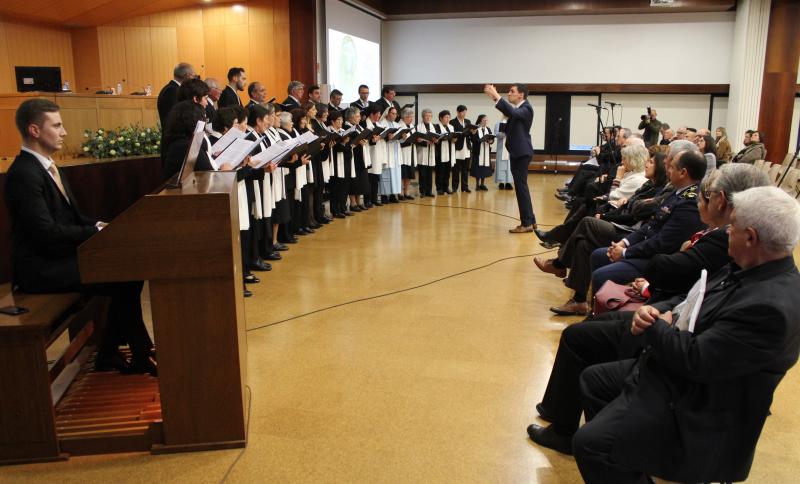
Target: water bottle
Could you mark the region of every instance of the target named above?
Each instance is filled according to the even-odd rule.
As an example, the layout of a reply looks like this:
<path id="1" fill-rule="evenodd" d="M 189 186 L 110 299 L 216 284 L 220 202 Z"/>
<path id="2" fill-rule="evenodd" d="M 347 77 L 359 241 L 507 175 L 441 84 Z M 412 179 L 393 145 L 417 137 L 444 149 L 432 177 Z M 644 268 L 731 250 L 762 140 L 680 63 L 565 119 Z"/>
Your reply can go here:
<path id="1" fill-rule="evenodd" d="M 71 91 L 70 90 L 70 86 L 69 81 L 64 81 L 62 89 L 62 91 L 67 92 Z"/>
<path id="2" fill-rule="evenodd" d="M 145 92 L 147 96 L 150 96 L 152 93 L 152 86 L 151 84 L 147 84 L 146 89 L 145 87 Z"/>
<path id="3" fill-rule="evenodd" d="M 121 95 L 123 91 L 123 86 L 121 81 L 117 83 L 117 87 L 116 92 L 117 95 Z"/>

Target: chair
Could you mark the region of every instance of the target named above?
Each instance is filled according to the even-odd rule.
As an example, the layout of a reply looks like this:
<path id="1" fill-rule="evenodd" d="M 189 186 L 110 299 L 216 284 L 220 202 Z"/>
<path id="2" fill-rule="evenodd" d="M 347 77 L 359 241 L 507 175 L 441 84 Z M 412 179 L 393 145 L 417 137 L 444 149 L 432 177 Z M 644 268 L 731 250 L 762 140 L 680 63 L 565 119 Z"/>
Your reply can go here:
<path id="1" fill-rule="evenodd" d="M 780 164 L 771 164 L 767 173 L 771 184 L 776 185 L 778 179 L 781 173 L 782 173 Z"/>
<path id="2" fill-rule="evenodd" d="M 765 163 L 765 161 L 763 160 L 757 160 L 754 162 L 754 166 L 759 169 L 763 169 L 762 168 Z"/>
<path id="3" fill-rule="evenodd" d="M 777 182 L 781 183 L 777 186 L 793 197 L 797 195 L 798 185 L 799 180 L 800 182 L 800 171 L 796 168 L 792 167 L 787 170 L 785 178 L 783 175 L 783 169 Z M 780 177 L 783 177 L 783 180 L 780 180 Z"/>

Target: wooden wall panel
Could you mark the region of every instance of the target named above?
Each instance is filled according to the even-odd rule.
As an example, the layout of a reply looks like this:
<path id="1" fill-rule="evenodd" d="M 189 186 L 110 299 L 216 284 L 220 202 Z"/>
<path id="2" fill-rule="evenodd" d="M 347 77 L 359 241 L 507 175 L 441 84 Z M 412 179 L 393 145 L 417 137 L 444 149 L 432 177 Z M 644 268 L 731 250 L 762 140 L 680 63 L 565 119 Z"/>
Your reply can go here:
<path id="1" fill-rule="evenodd" d="M 114 87 L 115 90 L 118 82 L 127 78 L 126 46 L 125 41 L 125 32 L 123 27 L 114 27 L 104 26 L 98 28 L 98 41 L 101 79 L 102 87 L 107 88 Z"/>
<path id="2" fill-rule="evenodd" d="M 6 26 L 4 22 L 0 22 L 0 93 L 14 92 L 16 90 L 15 85 L 15 78 L 13 74 L 13 70 L 9 60 L 6 36 Z"/>
<path id="3" fill-rule="evenodd" d="M 72 32 L 72 45 L 75 73 L 76 77 L 72 89 L 75 92 L 96 92 L 102 84 L 99 54 L 98 33 L 96 26 L 82 29 L 74 29 Z"/>
<path id="4" fill-rule="evenodd" d="M 286 88 L 291 80 L 290 24 L 289 19 L 289 0 L 274 0 L 274 29 L 273 33 L 274 43 L 274 50 L 275 56 L 272 63 L 276 67 L 275 72 L 275 82 L 279 89 L 277 97 L 279 101 L 283 100 L 286 96 Z"/>
<path id="5" fill-rule="evenodd" d="M 151 84 L 155 93 L 172 78 L 172 67 L 178 63 L 177 33 L 176 27 L 150 27 L 151 47 L 151 77 L 145 80 L 145 84 Z"/>
<path id="6" fill-rule="evenodd" d="M 204 59 L 202 74 L 205 77 L 218 77 L 224 85 L 226 81 L 226 75 L 228 67 L 225 52 L 225 43 L 224 26 L 204 26 L 203 31 Z"/>
<path id="7" fill-rule="evenodd" d="M 69 30 L 6 22 L 4 26 L 5 34 L 5 46 L 7 58 L 2 66 L 6 72 L 6 76 L 10 76 L 10 86 L 3 92 L 16 92 L 16 85 L 14 70 L 14 66 L 60 66 L 62 79 L 74 82 L 75 78 L 72 49 L 71 36 Z"/>
<path id="8" fill-rule="evenodd" d="M 125 56 L 127 72 L 126 73 L 123 93 L 128 94 L 139 91 L 144 91 L 146 84 L 154 82 L 153 61 L 154 47 L 151 40 L 151 29 L 148 27 L 124 27 L 125 45 Z"/>

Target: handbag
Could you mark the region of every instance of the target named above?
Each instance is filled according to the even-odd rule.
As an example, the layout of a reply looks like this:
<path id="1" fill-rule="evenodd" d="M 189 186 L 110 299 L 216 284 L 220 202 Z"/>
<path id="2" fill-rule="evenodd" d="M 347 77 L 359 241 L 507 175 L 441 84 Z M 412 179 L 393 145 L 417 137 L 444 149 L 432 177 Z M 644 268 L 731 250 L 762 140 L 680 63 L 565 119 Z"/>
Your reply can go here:
<path id="1" fill-rule="evenodd" d="M 634 311 L 643 305 L 647 299 L 631 287 L 627 285 L 621 285 L 609 280 L 604 283 L 594 297 L 593 313 L 596 315 L 611 311 Z"/>

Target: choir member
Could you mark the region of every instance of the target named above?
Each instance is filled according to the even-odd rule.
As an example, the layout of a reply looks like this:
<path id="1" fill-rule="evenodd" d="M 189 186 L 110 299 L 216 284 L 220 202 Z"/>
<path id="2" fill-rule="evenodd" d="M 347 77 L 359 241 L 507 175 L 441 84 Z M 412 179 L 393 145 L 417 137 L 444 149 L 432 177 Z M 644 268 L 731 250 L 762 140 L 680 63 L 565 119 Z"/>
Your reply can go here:
<path id="1" fill-rule="evenodd" d="M 369 100 L 369 95 L 370 91 L 368 86 L 361 84 L 358 89 L 359 99 L 355 100 L 354 102 L 350 103 L 350 107 L 356 107 L 360 110 L 362 118 L 366 116 L 366 109 L 372 104 Z"/>
<path id="2" fill-rule="evenodd" d="M 287 87 L 288 96 L 283 102 L 286 111 L 291 111 L 294 109 L 301 108 L 305 86 L 299 81 L 291 81 Z"/>
<path id="3" fill-rule="evenodd" d="M 383 170 L 387 163 L 387 149 L 386 142 L 381 136 L 372 136 L 370 140 L 368 148 L 372 165 L 369 170 L 369 202 L 373 205 L 382 207 L 383 203 L 379 196 L 379 186 Z M 362 127 L 372 130 L 377 127 L 381 117 L 381 113 L 380 108 L 374 104 L 365 109 L 367 116 L 362 122 Z"/>
<path id="4" fill-rule="evenodd" d="M 240 67 L 233 67 L 229 69 L 227 76 L 228 84 L 222 92 L 218 104 L 219 107 L 224 107 L 234 105 L 244 106 L 243 105 L 238 93 L 244 90 L 247 80 L 244 68 Z"/>
<path id="5" fill-rule="evenodd" d="M 272 223 L 272 245 L 271 249 L 273 252 L 288 251 L 289 249 L 286 244 L 278 241 L 279 233 L 285 233 L 286 227 L 289 223 L 291 217 L 290 203 L 287 197 L 286 179 L 290 173 L 289 164 L 296 162 L 297 156 L 295 155 L 292 159 L 281 164 L 271 175 L 271 179 L 273 207 L 271 219 Z M 276 104 L 265 104 L 268 113 L 265 119 L 267 127 L 265 143 L 269 146 L 281 142 L 282 138 L 277 126 L 278 122 L 278 117 L 276 113 Z"/>
<path id="6" fill-rule="evenodd" d="M 222 91 L 219 80 L 215 78 L 208 78 L 203 82 L 205 82 L 209 90 L 207 97 L 206 114 L 206 118 L 211 121 L 213 121 L 218 107 L 218 102 Z"/>
<path id="7" fill-rule="evenodd" d="M 195 72 L 191 64 L 181 62 L 176 65 L 173 71 L 173 79 L 168 82 L 160 91 L 157 100 L 157 108 L 161 126 L 165 126 L 168 115 L 174 105 L 178 102 L 177 97 L 177 91 L 181 84 L 196 77 Z"/>
<path id="8" fill-rule="evenodd" d="M 455 164 L 455 143 L 448 139 L 443 139 L 438 144 L 436 152 L 436 164 L 435 168 L 436 172 L 436 183 L 437 195 L 449 194 L 453 193 L 449 185 L 450 174 Z M 451 114 L 449 110 L 443 110 L 438 114 L 439 123 L 433 126 L 436 133 L 441 134 L 453 132 L 453 128 L 450 126 Z"/>
<path id="9" fill-rule="evenodd" d="M 409 129 L 408 133 L 402 136 L 400 140 L 401 146 L 400 154 L 401 166 L 402 192 L 400 198 L 402 200 L 412 200 L 416 197 L 410 194 L 410 189 L 411 181 L 416 177 L 417 165 L 417 146 L 409 141 L 412 134 L 416 132 L 416 128 L 413 123 L 414 115 L 413 109 L 409 108 L 404 108 L 401 112 L 402 119 L 401 120 L 400 127 Z"/>
<path id="10" fill-rule="evenodd" d="M 248 89 L 247 89 L 250 100 L 247 106 L 249 108 L 255 104 L 264 104 L 267 99 L 267 94 L 266 87 L 260 82 L 256 81 L 249 84 Z"/>
<path id="11" fill-rule="evenodd" d="M 301 219 L 302 205 L 302 188 L 307 184 L 306 167 L 310 161 L 310 157 L 303 155 L 299 161 L 289 164 L 289 175 L 285 177 L 286 183 L 286 191 L 291 214 L 289 224 L 281 227 L 284 229 L 279 235 L 279 240 L 284 243 L 295 243 L 299 240 L 295 236 L 308 234 Z M 294 128 L 292 113 L 284 112 L 280 114 L 280 127 L 278 130 L 282 139 L 286 140 L 298 137 L 299 133 Z"/>
<path id="12" fill-rule="evenodd" d="M 301 206 L 300 217 L 298 223 L 299 231 L 299 235 L 305 235 L 309 233 L 314 233 L 315 229 L 321 227 L 313 219 L 314 187 L 318 173 L 315 173 L 314 162 L 314 157 L 309 154 L 310 161 L 305 167 L 306 184 L 301 189 L 301 195 L 300 200 Z M 292 110 L 293 127 L 300 136 L 310 130 L 308 112 L 302 108 Z M 316 114 L 315 107 L 312 106 L 315 115 Z"/>
<path id="13" fill-rule="evenodd" d="M 439 142 L 421 139 L 417 142 L 417 167 L 419 174 L 419 190 L 421 198 L 428 197 L 434 197 L 432 192 L 433 182 L 433 173 L 436 162 L 436 155 Z M 429 133 L 434 132 L 434 127 L 432 123 L 432 112 L 429 108 L 422 111 L 422 121 L 417 127 L 417 131 L 421 133 Z"/>
<path id="14" fill-rule="evenodd" d="M 337 111 L 341 112 L 347 109 L 340 105 L 342 100 L 343 95 L 342 92 L 337 89 L 333 89 L 330 94 L 330 102 L 328 106 L 330 112 Z"/>
<path id="15" fill-rule="evenodd" d="M 164 178 L 169 179 L 179 172 L 193 138 L 195 127 L 198 121 L 205 121 L 205 111 L 201 105 L 188 100 L 175 104 L 171 110 L 164 127 L 161 143 L 161 154 Z M 196 164 L 196 171 L 209 171 L 214 169 L 209 158 L 207 148 L 200 150 Z"/>
<path id="16" fill-rule="evenodd" d="M 387 163 L 381 175 L 380 186 L 381 201 L 384 203 L 398 203 L 401 191 L 400 148 L 400 141 L 393 133 L 386 136 L 386 149 Z M 394 129 L 401 128 L 401 124 L 397 120 L 398 109 L 394 106 L 390 106 L 385 111 L 379 125 L 388 129 Z"/>
<path id="17" fill-rule="evenodd" d="M 308 101 L 317 104 L 321 103 L 321 90 L 319 85 L 311 85 L 308 90 Z"/>
<path id="18" fill-rule="evenodd" d="M 330 162 L 330 155 L 329 151 L 330 145 L 328 145 L 318 153 L 312 157 L 312 164 L 314 168 L 314 174 L 315 182 L 314 186 L 313 217 L 314 225 L 319 226 L 330 223 L 333 220 L 325 214 L 324 203 L 324 197 L 325 187 L 329 184 L 332 172 Z M 312 131 L 319 137 L 323 137 L 328 135 L 329 131 L 326 126 L 328 115 L 328 109 L 325 104 L 318 102 L 314 103 L 309 101 L 306 105 L 309 116 Z"/>
<path id="19" fill-rule="evenodd" d="M 367 198 L 369 191 L 369 185 L 368 170 L 371 166 L 371 161 L 369 157 L 368 140 L 364 139 L 354 143 L 351 138 L 352 154 L 352 160 L 355 171 L 355 175 L 350 181 L 349 187 L 350 203 L 350 210 L 354 212 L 360 212 L 372 207 Z M 361 112 L 359 106 L 352 106 L 346 110 L 346 122 L 344 126 L 345 130 L 355 129 L 354 137 L 364 129 L 360 126 Z M 360 203 L 359 199 L 362 195 L 365 197 L 364 203 Z"/>
<path id="20" fill-rule="evenodd" d="M 210 91 L 206 83 L 199 79 L 195 78 L 182 83 L 177 92 L 177 98 L 178 102 L 189 100 L 202 106 L 205 112 L 208 102 L 208 95 Z M 207 118 L 209 122 L 212 120 Z"/>
<path id="21" fill-rule="evenodd" d="M 383 97 L 374 103 L 380 108 L 381 113 L 386 113 L 386 110 L 391 106 L 395 107 L 398 114 L 401 108 L 399 104 L 395 99 L 396 95 L 396 90 L 389 86 L 385 86 L 382 88 L 381 95 Z"/>
<path id="22" fill-rule="evenodd" d="M 334 143 L 330 150 L 330 154 L 332 169 L 331 186 L 332 184 L 331 211 L 335 218 L 343 218 L 352 214 L 347 208 L 347 198 L 349 191 L 349 183 L 355 176 L 355 171 L 352 162 L 352 148 L 349 142 L 350 137 L 346 137 Z M 334 109 L 328 112 L 328 121 L 331 131 L 340 135 L 345 134 L 344 123 L 344 119 L 341 111 Z"/>
<path id="23" fill-rule="evenodd" d="M 513 178 L 511 173 L 510 160 L 507 155 L 505 148 L 505 130 L 507 118 L 504 118 L 495 124 L 495 132 L 497 143 L 496 150 L 495 177 L 495 181 L 498 185 L 499 189 L 513 190 L 512 181 Z"/>
<path id="24" fill-rule="evenodd" d="M 471 193 L 468 184 L 468 179 L 471 157 L 471 141 L 469 136 L 464 131 L 471 125 L 471 121 L 466 118 L 467 112 L 467 108 L 464 104 L 457 107 L 457 116 L 449 122 L 455 131 L 464 134 L 458 137 L 455 144 L 455 163 L 452 173 L 452 191 L 457 192 L 460 186 L 463 193 Z"/>
<path id="25" fill-rule="evenodd" d="M 479 127 L 472 141 L 472 176 L 476 178 L 476 190 L 489 191 L 485 184 L 485 178 L 489 177 L 492 173 L 491 162 L 491 145 L 494 143 L 493 139 L 486 141 L 480 141 L 487 135 L 493 135 L 491 128 L 487 127 L 488 119 L 486 115 L 482 114 L 477 118 L 476 123 Z"/>

